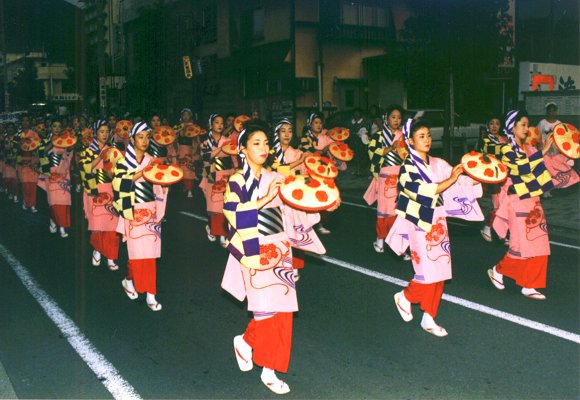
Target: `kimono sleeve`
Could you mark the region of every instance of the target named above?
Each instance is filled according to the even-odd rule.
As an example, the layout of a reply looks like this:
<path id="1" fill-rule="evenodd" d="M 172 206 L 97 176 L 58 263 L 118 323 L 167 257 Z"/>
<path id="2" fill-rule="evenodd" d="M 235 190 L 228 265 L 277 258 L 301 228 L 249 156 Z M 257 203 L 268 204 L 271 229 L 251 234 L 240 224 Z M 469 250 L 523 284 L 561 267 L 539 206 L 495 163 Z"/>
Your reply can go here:
<path id="1" fill-rule="evenodd" d="M 378 176 L 380 170 L 384 162 L 383 149 L 381 137 L 381 132 L 379 131 L 372 135 L 368 147 L 368 155 L 370 160 L 371 166 L 371 171 L 375 177 Z"/>
<path id="2" fill-rule="evenodd" d="M 238 172 L 230 177 L 224 196 L 224 205 L 223 212 L 234 234 L 230 233 L 230 237 L 228 249 L 233 256 L 245 267 L 255 269 L 260 269 L 259 243 L 258 236 L 258 213 L 257 202 L 247 199 L 244 186 L 245 181 L 241 173 Z"/>
<path id="3" fill-rule="evenodd" d="M 133 212 L 135 201 L 135 194 L 133 178 L 135 174 L 135 171 L 130 171 L 125 163 L 124 159 L 118 162 L 114 171 L 114 176 L 112 184 L 114 196 L 114 201 L 113 203 L 114 207 L 121 217 L 127 220 L 134 220 Z"/>

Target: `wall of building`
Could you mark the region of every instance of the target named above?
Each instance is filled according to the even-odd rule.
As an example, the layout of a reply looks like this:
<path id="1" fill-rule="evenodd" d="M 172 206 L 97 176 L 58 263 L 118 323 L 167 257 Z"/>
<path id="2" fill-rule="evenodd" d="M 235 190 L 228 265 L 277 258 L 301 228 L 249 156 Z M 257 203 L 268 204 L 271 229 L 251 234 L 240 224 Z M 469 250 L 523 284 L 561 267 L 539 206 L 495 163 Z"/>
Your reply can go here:
<path id="1" fill-rule="evenodd" d="M 319 22 L 319 0 L 295 0 L 295 20 L 303 22 Z"/>

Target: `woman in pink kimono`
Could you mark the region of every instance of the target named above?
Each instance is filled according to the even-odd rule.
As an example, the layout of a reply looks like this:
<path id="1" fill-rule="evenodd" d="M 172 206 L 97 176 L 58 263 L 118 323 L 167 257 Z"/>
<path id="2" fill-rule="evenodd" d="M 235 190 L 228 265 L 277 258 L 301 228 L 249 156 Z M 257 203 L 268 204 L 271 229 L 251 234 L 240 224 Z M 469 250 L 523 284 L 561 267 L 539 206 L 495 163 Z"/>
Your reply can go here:
<path id="1" fill-rule="evenodd" d="M 88 228 L 91 233 L 90 242 L 93 248 L 92 261 L 93 266 L 99 266 L 103 255 L 107 260 L 107 265 L 110 271 L 118 270 L 117 262 L 119 245 L 119 237 L 116 231 L 118 223 L 118 215 L 113 206 L 113 199 L 112 178 L 104 168 L 104 159 L 109 148 L 108 142 L 109 138 L 109 128 L 106 120 L 97 120 L 93 129 L 94 135 L 91 145 L 81 154 L 80 161 L 82 182 L 84 187 L 83 200 L 85 215 L 88 221 Z"/>
<path id="2" fill-rule="evenodd" d="M 304 164 L 304 159 L 312 153 L 302 151 L 294 148 L 290 145 L 293 137 L 293 127 L 291 121 L 285 118 L 278 122 L 274 130 L 273 145 L 270 151 L 272 159 L 272 169 L 277 172 L 285 176 L 306 174 L 307 170 Z M 298 270 L 304 268 L 304 251 L 296 247 L 293 251 L 294 280 L 298 281 L 300 277 Z"/>
<path id="3" fill-rule="evenodd" d="M 501 238 L 510 232 L 509 249 L 502 260 L 487 272 L 491 282 L 499 291 L 505 288 L 503 280 L 504 276 L 514 279 L 517 285 L 522 287 L 521 292 L 526 297 L 537 300 L 545 300 L 545 295 L 536 290 L 546 287 L 547 268 L 550 251 L 549 240 L 544 212 L 540 200 L 540 196 L 553 188 L 552 178 L 543 161 L 543 156 L 549 151 L 553 141 L 552 135 L 548 134 L 541 151 L 531 146 L 525 145 L 528 129 L 528 119 L 525 111 L 513 111 L 507 113 L 505 130 L 510 142 L 501 148 L 503 162 L 508 168 L 508 178 L 499 195 L 499 206 L 492 226 Z"/>
<path id="4" fill-rule="evenodd" d="M 17 170 L 22 189 L 23 201 L 22 209 L 25 210 L 30 209 L 32 213 L 36 213 L 36 188 L 39 176 L 38 167 L 39 169 L 39 164 L 38 151 L 24 151 L 21 147 Z M 29 130 L 23 133 L 23 139 L 28 138 L 35 138 L 40 139 L 34 130 Z"/>
<path id="5" fill-rule="evenodd" d="M 301 138 L 299 148 L 302 152 L 313 153 L 326 153 L 329 145 L 335 142 L 327 135 L 327 131 L 324 127 L 323 117 L 316 113 L 311 113 L 306 122 L 306 133 Z M 332 232 L 323 225 L 328 222 L 329 214 L 325 212 L 321 212 L 321 223 L 318 224 L 317 231 L 321 234 L 329 234 Z M 338 160 L 333 160 L 338 170 L 346 170 L 346 165 Z"/>
<path id="6" fill-rule="evenodd" d="M 61 237 L 65 239 L 68 235 L 65 229 L 71 227 L 70 205 L 71 207 L 71 186 L 70 171 L 74 153 L 72 148 L 66 149 L 54 147 L 49 143 L 45 151 L 48 158 L 50 173 L 47 180 L 47 197 L 51 216 L 49 229 L 51 233 L 56 233 L 58 229 Z M 61 123 L 58 121 L 52 122 L 52 134 L 57 135 L 60 131 Z"/>
<path id="7" fill-rule="evenodd" d="M 208 240 L 212 242 L 216 240 L 217 235 L 220 239 L 220 245 L 225 248 L 228 232 L 224 215 L 223 210 L 224 195 L 229 177 L 235 172 L 234 165 L 232 157 L 223 152 L 222 147 L 230 140 L 222 134 L 224 128 L 223 117 L 217 114 L 212 114 L 209 119 L 209 130 L 205 138 L 200 145 L 201 155 L 203 166 L 203 177 L 199 186 L 203 192 L 206 200 L 206 206 L 209 217 L 209 224 L 205 226 Z"/>
<path id="8" fill-rule="evenodd" d="M 188 198 L 193 198 L 193 186 L 195 178 L 196 178 L 194 166 L 195 156 L 198 138 L 192 138 L 184 136 L 184 133 L 187 126 L 193 124 L 192 119 L 192 111 L 188 108 L 184 108 L 180 113 L 180 120 L 181 124 L 177 126 L 176 132 L 178 136 L 178 155 L 177 155 L 184 173 L 184 177 L 182 180 L 183 188 L 186 192 Z"/>
<path id="9" fill-rule="evenodd" d="M 225 195 L 224 213 L 231 227 L 227 247 L 230 253 L 221 286 L 240 301 L 248 298 L 248 308 L 254 316 L 243 335 L 236 336 L 233 341 L 235 355 L 239 368 L 243 371 L 252 370 L 254 362 L 262 367 L 261 380 L 267 388 L 278 394 L 289 393 L 289 385 L 278 378 L 275 372 L 287 373 L 291 354 L 293 314 L 298 308 L 292 265 L 292 246 L 285 209 L 290 209 L 282 203 L 278 191 L 285 177 L 263 167 L 269 153 L 267 125 L 258 121 L 249 122 L 239 138 L 238 144 L 243 168 L 231 176 Z"/>
<path id="10" fill-rule="evenodd" d="M 364 196 L 365 201 L 371 206 L 377 200 L 377 214 L 376 227 L 377 239 L 373 244 L 374 250 L 378 253 L 384 253 L 384 241 L 390 229 L 396 218 L 395 212 L 397 195 L 398 197 L 397 184 L 400 167 L 403 161 L 395 149 L 396 142 L 402 140 L 402 132 L 399 128 L 401 124 L 403 110 L 401 106 L 391 105 L 382 117 L 383 123 L 383 131 L 378 131 L 372 135 L 368 146 L 368 153 L 370 160 L 370 168 L 373 178 Z M 405 254 L 405 260 L 410 260 L 409 256 Z"/>
<path id="11" fill-rule="evenodd" d="M 450 243 L 446 219 L 449 216 L 470 220 L 483 220 L 483 215 L 476 199 L 482 195 L 482 186 L 467 176 L 459 176 L 464 172 L 461 165 L 452 167 L 444 160 L 429 156 L 432 140 L 428 126 L 419 121 L 414 123 L 409 119 L 402 130 L 410 152 L 401 166 L 399 178 L 399 195 L 396 211 L 397 217 L 387 237 L 386 241 L 395 253 L 401 254 L 410 246 L 413 266 L 415 274 L 407 287 L 402 291 L 394 295 L 395 304 L 403 320 L 407 323 L 413 319 L 412 304 L 418 302 L 424 313 L 420 326 L 427 332 L 439 337 L 449 334 L 444 328 L 436 323 L 435 319 L 443 292 L 445 281 L 452 278 Z"/>
<path id="12" fill-rule="evenodd" d="M 496 116 L 493 116 L 488 120 L 486 136 L 482 138 L 482 145 L 481 152 L 484 154 L 492 154 L 501 160 L 501 148 L 507 141 L 507 137 L 500 135 L 501 122 L 500 118 Z M 491 228 L 497 210 L 499 206 L 498 195 L 501 188 L 501 184 L 483 184 L 484 192 L 489 193 L 492 201 L 492 209 L 484 224 L 484 225 L 480 232 L 484 240 L 488 242 L 492 242 Z"/>
<path id="13" fill-rule="evenodd" d="M 177 158 L 176 141 L 169 145 L 163 145 L 159 144 L 153 139 L 151 139 L 147 152 L 153 157 L 159 159 L 163 163 L 172 163 L 176 161 Z M 150 118 L 150 123 L 151 131 L 154 132 L 156 128 L 161 127 L 161 120 L 159 115 L 155 114 Z"/>
<path id="14" fill-rule="evenodd" d="M 138 122 L 132 128 L 130 141 L 125 154 L 125 158 L 117 163 L 113 180 L 114 206 L 120 216 L 117 231 L 122 235 L 123 241 L 127 243 L 128 257 L 126 278 L 122 282 L 122 286 L 128 297 L 132 300 L 136 299 L 139 293 L 146 293 L 146 304 L 153 311 L 161 311 L 162 305 L 156 300 L 156 280 L 157 260 L 161 255 L 161 221 L 164 217 L 168 191 L 166 187 L 152 184 L 144 179 L 142 171 L 151 163 L 152 159 L 146 152 L 149 145 L 149 128 L 145 122 Z"/>

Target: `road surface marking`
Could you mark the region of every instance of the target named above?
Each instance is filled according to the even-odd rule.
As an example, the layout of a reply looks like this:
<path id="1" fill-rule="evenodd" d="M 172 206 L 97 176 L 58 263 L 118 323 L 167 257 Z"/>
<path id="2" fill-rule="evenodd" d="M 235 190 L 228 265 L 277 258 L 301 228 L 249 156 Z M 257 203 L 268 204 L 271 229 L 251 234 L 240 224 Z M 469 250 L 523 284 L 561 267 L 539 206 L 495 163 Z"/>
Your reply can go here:
<path id="1" fill-rule="evenodd" d="M 191 217 L 195 219 L 197 219 L 201 221 L 208 222 L 208 218 L 203 216 L 198 215 L 193 213 L 182 211 L 180 213 L 187 216 Z"/>
<path id="2" fill-rule="evenodd" d="M 469 309 L 493 316 L 508 321 L 561 338 L 580 344 L 580 335 L 566 331 L 512 314 L 477 303 L 473 302 L 448 294 L 443 294 L 442 299 Z M 307 255 L 356 272 L 403 287 L 407 286 L 408 282 L 391 276 L 374 271 L 369 269 L 328 256 L 308 253 Z"/>
<path id="3" fill-rule="evenodd" d="M 7 399 L 17 399 L 17 395 L 2 363 L 0 361 L 0 398 Z"/>
<path id="4" fill-rule="evenodd" d="M 95 374 L 115 399 L 139 399 L 141 398 L 130 384 L 122 378 L 120 374 L 112 364 L 96 349 L 75 324 L 58 305 L 37 283 L 23 264 L 4 246 L 0 243 L 0 254 L 6 261 L 19 278 L 25 287 L 43 309 L 48 317 L 52 320 L 66 339 L 77 353 Z"/>
<path id="5" fill-rule="evenodd" d="M 355 207 L 368 209 L 375 210 L 375 208 L 365 205 L 357 203 L 342 201 L 341 204 L 343 204 Z M 577 246 L 558 242 L 554 241 L 549 241 L 549 243 L 559 246 L 569 248 L 576 249 L 580 250 L 580 246 Z M 470 225 L 452 220 L 448 220 L 447 223 L 453 225 L 467 227 Z"/>
<path id="6" fill-rule="evenodd" d="M 493 316 L 532 329 L 536 330 L 580 344 L 580 335 L 531 320 L 509 313 L 451 295 L 447 294 L 443 294 L 442 299 L 469 309 Z M 407 286 L 409 282 L 344 261 L 329 256 L 307 253 L 308 256 L 320 259 L 344 268 L 384 281 L 403 287 Z M 202 221 L 207 221 L 207 218 L 199 215 L 183 211 L 181 211 L 181 214 L 195 218 Z"/>

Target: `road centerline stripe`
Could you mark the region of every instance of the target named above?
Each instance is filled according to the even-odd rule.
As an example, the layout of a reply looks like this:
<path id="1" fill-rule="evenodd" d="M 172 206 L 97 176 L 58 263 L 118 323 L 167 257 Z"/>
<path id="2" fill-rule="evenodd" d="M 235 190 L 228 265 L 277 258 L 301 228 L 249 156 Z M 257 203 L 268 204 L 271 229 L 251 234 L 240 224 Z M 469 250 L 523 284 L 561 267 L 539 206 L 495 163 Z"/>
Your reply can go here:
<path id="1" fill-rule="evenodd" d="M 528 328 L 546 333 L 575 343 L 580 344 L 580 335 L 554 327 L 513 314 L 451 295 L 447 294 L 443 294 L 442 299 L 457 305 L 523 326 Z M 351 270 L 398 286 L 405 287 L 409 284 L 407 281 L 359 266 L 348 262 L 324 255 L 319 255 L 307 253 L 309 257 L 317 258 L 343 268 Z M 206 222 L 208 218 L 192 213 L 181 211 L 181 214 Z"/>
<path id="2" fill-rule="evenodd" d="M 557 328 L 513 314 L 451 295 L 447 294 L 443 294 L 442 299 L 469 309 L 493 316 L 510 322 L 555 336 L 567 340 L 580 344 L 580 335 Z M 338 259 L 329 256 L 307 253 L 307 256 L 320 259 L 338 266 L 347 269 L 378 279 L 403 287 L 407 286 L 408 282 L 403 280 Z"/>
<path id="3" fill-rule="evenodd" d="M 0 254 L 19 278 L 24 286 L 37 302 L 80 357 L 84 361 L 115 399 L 142 399 L 135 389 L 124 379 L 113 365 L 100 353 L 75 324 L 58 305 L 38 284 L 26 268 L 4 245 L 0 244 Z"/>
<path id="4" fill-rule="evenodd" d="M 366 209 L 375 210 L 375 208 L 362 204 L 351 202 L 346 201 L 342 201 L 341 204 L 344 204 L 350 206 Z M 580 246 L 577 246 L 569 244 L 559 242 L 555 241 L 549 241 L 549 243 L 557 246 L 574 249 L 580 250 Z M 466 227 L 470 225 L 467 225 L 467 224 L 452 220 L 448 220 L 447 223 L 453 225 Z"/>

